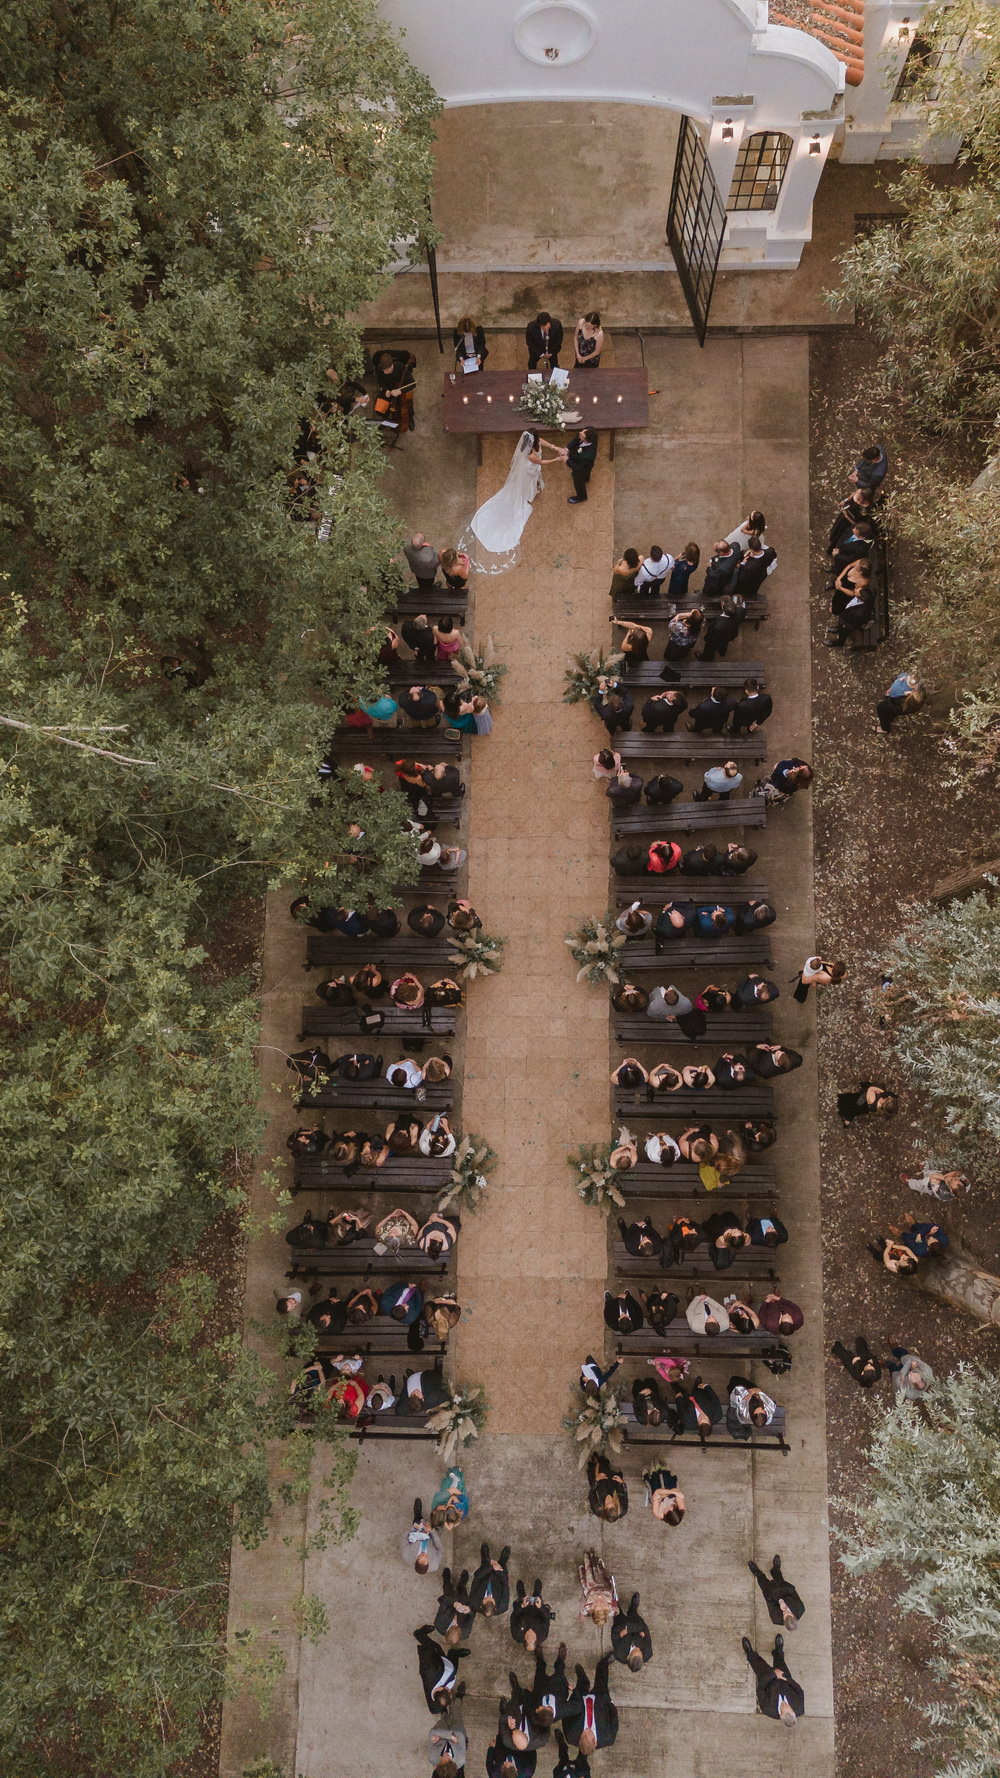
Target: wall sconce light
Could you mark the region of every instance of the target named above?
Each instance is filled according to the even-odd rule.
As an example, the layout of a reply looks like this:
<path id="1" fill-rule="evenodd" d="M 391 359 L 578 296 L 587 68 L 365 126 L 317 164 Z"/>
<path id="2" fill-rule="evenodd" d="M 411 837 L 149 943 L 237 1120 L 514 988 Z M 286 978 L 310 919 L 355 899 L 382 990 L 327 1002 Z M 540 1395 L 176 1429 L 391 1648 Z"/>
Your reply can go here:
<path id="1" fill-rule="evenodd" d="M 821 144 L 819 134 L 814 134 L 810 140 L 808 151 L 810 155 L 819 155 L 821 152 Z"/>
<path id="2" fill-rule="evenodd" d="M 732 118 L 726 118 L 721 131 L 721 140 L 724 142 L 731 142 L 734 138 L 734 131 L 732 122 Z"/>

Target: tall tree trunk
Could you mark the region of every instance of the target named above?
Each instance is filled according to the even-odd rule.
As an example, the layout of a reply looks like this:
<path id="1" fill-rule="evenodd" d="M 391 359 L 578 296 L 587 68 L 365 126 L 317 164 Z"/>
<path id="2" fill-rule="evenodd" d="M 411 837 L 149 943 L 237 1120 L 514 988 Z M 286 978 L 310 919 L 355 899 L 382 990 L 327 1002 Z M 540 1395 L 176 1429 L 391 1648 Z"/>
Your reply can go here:
<path id="1" fill-rule="evenodd" d="M 970 1256 L 952 1249 L 947 1255 L 928 1264 L 919 1274 L 919 1282 L 924 1290 L 974 1318 L 980 1324 L 1000 1327 L 1000 1278 L 986 1271 Z"/>

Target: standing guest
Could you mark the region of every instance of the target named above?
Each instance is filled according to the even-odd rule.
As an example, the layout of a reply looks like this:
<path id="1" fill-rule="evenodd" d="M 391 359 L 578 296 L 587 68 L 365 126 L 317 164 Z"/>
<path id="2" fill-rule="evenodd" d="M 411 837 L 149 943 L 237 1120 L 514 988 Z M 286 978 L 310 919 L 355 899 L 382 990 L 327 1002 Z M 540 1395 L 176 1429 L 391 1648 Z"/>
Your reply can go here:
<path id="1" fill-rule="evenodd" d="M 700 565 L 700 548 L 696 542 L 688 542 L 675 560 L 667 590 L 670 599 L 679 602 L 687 596 L 691 577 Z"/>
<path id="2" fill-rule="evenodd" d="M 469 1571 L 463 1570 L 455 1583 L 449 1568 L 445 1567 L 442 1572 L 443 1590 L 438 1601 L 438 1610 L 434 1622 L 434 1630 L 444 1638 L 446 1648 L 452 1648 L 462 1641 L 468 1640 L 474 1623 L 474 1616 L 468 1596 Z"/>
<path id="3" fill-rule="evenodd" d="M 508 1544 L 502 1548 L 498 1559 L 490 1558 L 489 1543 L 483 1542 L 481 1546 L 481 1562 L 472 1579 L 470 1590 L 470 1602 L 472 1609 L 485 1617 L 502 1616 L 508 1611 L 510 1599 L 509 1579 L 507 1567 L 511 1551 Z"/>
<path id="4" fill-rule="evenodd" d="M 752 897 L 736 909 L 735 931 L 739 934 L 753 933 L 763 929 L 774 923 L 777 917 L 776 911 L 772 905 L 757 898 Z"/>
<path id="5" fill-rule="evenodd" d="M 565 1713 L 569 1697 L 569 1686 L 565 1674 L 565 1664 L 568 1651 L 565 1642 L 559 1642 L 552 1672 L 548 1673 L 544 1655 L 538 1648 L 534 1652 L 534 1676 L 531 1695 L 531 1712 L 533 1720 L 542 1728 L 549 1728 L 555 1722 L 560 1721 Z"/>
<path id="6" fill-rule="evenodd" d="M 444 616 L 432 627 L 436 648 L 436 660 L 440 663 L 447 663 L 461 650 L 463 639 L 454 619 L 450 616 Z"/>
<path id="7" fill-rule="evenodd" d="M 447 911 L 447 923 L 454 930 L 461 932 L 472 932 L 482 927 L 482 922 L 472 905 L 467 899 L 450 900 Z"/>
<path id="8" fill-rule="evenodd" d="M 848 481 L 857 488 L 864 488 L 875 494 L 880 489 L 888 470 L 888 458 L 884 446 L 875 444 L 864 448 L 858 461 L 850 473 Z"/>
<path id="9" fill-rule="evenodd" d="M 498 1735 L 486 1750 L 485 1763 L 487 1778 L 534 1778 L 537 1766 L 537 1752 L 533 1749 L 514 1749 L 506 1747 Z"/>
<path id="10" fill-rule="evenodd" d="M 970 1189 L 970 1183 L 967 1177 L 957 1171 L 940 1172 L 932 1169 L 925 1164 L 924 1172 L 918 1176 L 901 1175 L 902 1180 L 912 1191 L 932 1197 L 944 1203 L 953 1203 L 962 1191 Z"/>
<path id="11" fill-rule="evenodd" d="M 879 1265 L 883 1267 L 893 1275 L 912 1276 L 918 1271 L 920 1262 L 908 1246 L 882 1236 L 878 1241 L 867 1244 L 868 1250 Z"/>
<path id="12" fill-rule="evenodd" d="M 886 1367 L 892 1381 L 895 1392 L 900 1398 L 911 1401 L 922 1401 L 935 1381 L 933 1369 L 916 1354 L 901 1346 L 892 1346 L 891 1356 L 886 1362 Z"/>
<path id="13" fill-rule="evenodd" d="M 746 599 L 753 598 L 759 593 L 766 579 L 776 570 L 778 562 L 776 551 L 769 546 L 765 546 L 761 538 L 754 534 L 749 536 L 744 554 L 737 567 L 734 586 L 735 593 Z"/>
<path id="14" fill-rule="evenodd" d="M 734 736 L 753 733 L 765 724 L 773 712 L 773 701 L 770 695 L 763 691 L 758 680 L 751 678 L 744 681 L 742 695 L 737 701 L 733 709 L 730 727 L 730 731 Z"/>
<path id="15" fill-rule="evenodd" d="M 608 781 L 616 777 L 618 773 L 622 768 L 622 756 L 616 751 L 607 748 L 601 750 L 594 756 L 593 765 L 593 777 L 599 781 Z"/>
<path id="16" fill-rule="evenodd" d="M 439 552 L 428 540 L 424 533 L 418 532 L 412 535 L 410 539 L 403 547 L 403 553 L 416 581 L 418 590 L 424 594 L 434 588 L 436 582 L 439 563 Z"/>
<path id="17" fill-rule="evenodd" d="M 564 1728 L 567 1741 L 578 1745 L 580 1752 L 588 1757 L 599 1748 L 613 1746 L 618 1734 L 618 1712 L 610 1697 L 607 1680 L 612 1655 L 606 1654 L 598 1661 L 592 1687 L 583 1666 L 576 1664 L 577 1684 L 570 1696 Z"/>
<path id="18" fill-rule="evenodd" d="M 639 1672 L 644 1664 L 650 1660 L 652 1655 L 651 1636 L 647 1625 L 639 1613 L 640 1595 L 637 1591 L 632 1596 L 627 1609 L 618 1611 L 611 1625 L 611 1642 L 614 1658 L 629 1667 L 631 1672 Z"/>
<path id="19" fill-rule="evenodd" d="M 286 1139 L 286 1147 L 295 1158 L 319 1155 L 328 1144 L 330 1139 L 319 1124 L 296 1128 Z"/>
<path id="20" fill-rule="evenodd" d="M 752 973 L 736 989 L 736 1001 L 740 1007 L 752 1008 L 756 1006 L 769 1004 L 779 997 L 779 991 L 775 983 Z"/>
<path id="21" fill-rule="evenodd" d="M 533 372 L 544 359 L 543 368 L 558 368 L 559 354 L 564 339 L 564 330 L 560 319 L 552 316 L 548 311 L 540 311 L 533 321 L 528 323 L 525 330 L 525 336 L 528 352 L 528 369 Z"/>
<path id="22" fill-rule="evenodd" d="M 603 681 L 599 681 L 598 689 L 591 698 L 591 706 L 602 721 L 610 737 L 619 732 L 630 732 L 634 701 L 626 690 L 610 687 Z"/>
<path id="23" fill-rule="evenodd" d="M 453 1708 L 444 1713 L 430 1732 L 428 1746 L 429 1758 L 433 1768 L 431 1778 L 464 1778 L 467 1740 L 464 1728 Z"/>
<path id="24" fill-rule="evenodd" d="M 877 724 L 874 732 L 880 734 L 890 733 L 899 717 L 919 710 L 925 702 L 926 694 L 918 679 L 913 674 L 901 674 L 894 680 L 876 707 Z"/>
<path id="25" fill-rule="evenodd" d="M 852 562 L 870 559 L 874 544 L 874 527 L 869 520 L 860 519 L 856 521 L 848 536 L 838 541 L 831 553 L 831 571 L 835 577 L 840 575 Z"/>
<path id="26" fill-rule="evenodd" d="M 705 600 L 720 599 L 724 595 L 733 591 L 738 567 L 744 553 L 739 544 L 723 539 L 715 542 L 706 572 L 701 595 Z"/>
<path id="27" fill-rule="evenodd" d="M 510 1631 L 513 1639 L 532 1654 L 545 1643 L 555 1612 L 544 1602 L 541 1578 L 535 1578 L 531 1595 L 526 1594 L 524 1582 L 519 1579 L 516 1586 L 516 1594 L 510 1617 Z"/>
<path id="28" fill-rule="evenodd" d="M 423 1515 L 422 1501 L 419 1497 L 414 1500 L 412 1525 L 402 1538 L 401 1553 L 404 1563 L 418 1574 L 435 1573 L 440 1566 L 443 1550 L 437 1532 Z"/>
<path id="29" fill-rule="evenodd" d="M 847 964 L 842 961 L 826 961 L 817 955 L 807 958 L 798 976 L 793 998 L 800 1003 L 807 1001 L 810 986 L 821 987 L 838 983 L 844 980 L 847 974 Z"/>
<path id="30" fill-rule="evenodd" d="M 592 1549 L 586 1551 L 579 1573 L 583 1597 L 583 1604 L 580 1615 L 583 1620 L 588 1618 L 600 1629 L 613 1615 L 617 1605 L 617 1597 L 614 1579 L 609 1573 L 600 1557 Z"/>
<path id="31" fill-rule="evenodd" d="M 769 1080 L 793 1071 L 802 1065 L 802 1056 L 797 1052 L 781 1045 L 759 1043 L 750 1051 L 749 1060 L 751 1069 L 759 1079 Z"/>
<path id="32" fill-rule="evenodd" d="M 577 368 L 598 368 L 604 341 L 604 334 L 599 313 L 594 309 L 582 315 L 577 323 L 575 334 L 575 360 Z"/>
<path id="33" fill-rule="evenodd" d="M 511 1671 L 509 1675 L 511 1692 L 510 1699 L 500 1699 L 498 1719 L 498 1741 L 507 1749 L 519 1754 L 533 1752 L 545 1745 L 549 1737 L 549 1730 L 535 1722 L 530 1714 L 531 1692 L 520 1684 L 516 1674 Z"/>
<path id="34" fill-rule="evenodd" d="M 625 1516 L 628 1510 L 628 1490 L 623 1476 L 601 1453 L 593 1453 L 588 1461 L 587 1472 L 589 1488 L 589 1508 L 594 1515 L 608 1522 L 614 1522 Z"/>
<path id="35" fill-rule="evenodd" d="M 869 1115 L 884 1116 L 894 1115 L 898 1108 L 898 1095 L 882 1084 L 862 1080 L 857 1090 L 841 1092 L 837 1096 L 837 1112 L 845 1127 L 860 1117 Z"/>
<path id="36" fill-rule="evenodd" d="M 465 369 L 482 369 L 484 363 L 489 354 L 484 330 L 478 321 L 469 315 L 464 315 L 458 321 L 453 331 L 453 339 L 456 363 L 461 363 Z"/>
<path id="37" fill-rule="evenodd" d="M 642 732 L 649 734 L 673 734 L 678 719 L 688 708 L 687 700 L 683 693 L 675 689 L 652 694 L 643 705 L 641 713 Z M 672 785 L 677 780 L 669 779 Z"/>
<path id="38" fill-rule="evenodd" d="M 664 651 L 664 667 L 660 676 L 664 681 L 678 678 L 679 674 L 670 672 L 669 663 L 684 661 L 694 650 L 704 622 L 704 614 L 698 606 L 686 611 L 679 612 L 669 620 L 667 628 L 667 641 Z"/>
<path id="39" fill-rule="evenodd" d="M 754 509 L 749 514 L 736 528 L 727 534 L 726 541 L 738 544 L 744 551 L 748 546 L 750 536 L 755 535 L 763 539 L 766 531 L 766 521 L 764 513 L 758 509 Z"/>
<path id="40" fill-rule="evenodd" d="M 675 560 L 657 544 L 653 544 L 650 549 L 648 556 L 642 561 L 637 574 L 635 584 L 636 595 L 644 598 L 655 596 L 663 592 L 665 582 L 672 572 Z"/>
<path id="41" fill-rule="evenodd" d="M 600 1391 L 620 1367 L 621 1360 L 616 1360 L 610 1367 L 602 1371 L 596 1359 L 589 1354 L 581 1366 L 579 1385 L 584 1397 L 596 1398 Z"/>
<path id="42" fill-rule="evenodd" d="M 412 932 L 423 938 L 433 939 L 437 937 L 445 926 L 445 915 L 431 903 L 414 906 L 407 914 L 407 925 Z"/>
<path id="43" fill-rule="evenodd" d="M 399 710 L 404 717 L 414 728 L 425 730 L 439 726 L 443 707 L 439 694 L 429 685 L 416 684 L 400 690 L 397 702 Z M 436 639 L 432 629 L 432 639 Z M 416 807 L 411 799 L 411 807 Z M 400 788 L 405 788 L 401 782 Z"/>
<path id="44" fill-rule="evenodd" d="M 456 1692 L 457 1661 L 470 1653 L 468 1649 L 455 1647 L 446 1654 L 433 1639 L 432 1626 L 427 1624 L 412 1633 L 418 1644 L 418 1667 L 427 1705 L 432 1714 L 440 1714 L 449 1710 Z"/>
<path id="45" fill-rule="evenodd" d="M 591 1778 L 591 1770 L 589 1761 L 585 1755 L 579 1752 L 573 1757 L 562 1733 L 557 1729 L 555 1736 L 559 1757 L 558 1763 L 553 1770 L 553 1778 Z"/>
<path id="46" fill-rule="evenodd" d="M 736 762 L 727 760 L 723 765 L 709 767 L 704 774 L 702 788 L 693 794 L 692 801 L 705 802 L 713 800 L 728 801 L 732 795 L 739 791 L 743 783 L 743 777 Z"/>
<path id="47" fill-rule="evenodd" d="M 932 1222 L 918 1222 L 907 1211 L 899 1228 L 890 1225 L 889 1234 L 903 1242 L 919 1261 L 934 1257 L 945 1251 L 950 1243 L 949 1238 L 942 1225 Z"/>
<path id="48" fill-rule="evenodd" d="M 723 852 L 716 857 L 715 868 L 720 875 L 731 876 L 743 875 L 756 863 L 758 854 L 743 842 L 731 841 L 726 846 Z"/>
<path id="49" fill-rule="evenodd" d="M 720 736 L 731 715 L 734 705 L 725 686 L 713 685 L 709 692 L 691 711 L 691 719 L 688 725 L 689 731 L 698 734 L 707 733 Z"/>
<path id="50" fill-rule="evenodd" d="M 770 1292 L 762 1300 L 758 1313 L 759 1324 L 769 1333 L 781 1339 L 788 1338 L 804 1325 L 804 1313 L 799 1305 L 775 1292 Z M 761 1244 L 753 1241 L 753 1229 L 751 1225 L 751 1242 L 755 1245 Z"/>
<path id="51" fill-rule="evenodd" d="M 780 1633 L 775 1638 L 770 1664 L 755 1651 L 749 1639 L 744 1636 L 742 1645 L 747 1661 L 755 1675 L 758 1712 L 778 1720 L 787 1726 L 794 1726 L 798 1718 L 804 1714 L 804 1696 L 802 1688 L 791 1676 L 785 1659 L 783 1638 Z"/>
<path id="52" fill-rule="evenodd" d="M 736 1375 L 730 1379 L 728 1387 L 728 1406 L 726 1416 L 726 1427 L 731 1437 L 741 1441 L 749 1440 L 754 1432 L 763 1430 L 772 1423 L 777 1412 L 777 1405 L 772 1398 L 746 1378 Z"/>
<path id="53" fill-rule="evenodd" d="M 453 591 L 466 591 L 471 565 L 470 557 L 465 553 L 451 547 L 439 553 L 439 562 L 446 585 Z"/>
<path id="54" fill-rule="evenodd" d="M 584 427 L 579 430 L 570 441 L 566 451 L 566 459 L 575 492 L 567 499 L 570 504 L 586 503 L 588 498 L 587 489 L 597 454 L 597 435 L 592 427 Z"/>
<path id="55" fill-rule="evenodd" d="M 623 766 L 622 770 L 607 783 L 606 796 L 614 810 L 624 810 L 637 805 L 641 800 L 643 788 L 643 780 L 640 775 L 632 772 Z"/>
<path id="56" fill-rule="evenodd" d="M 794 1585 L 783 1577 L 780 1554 L 775 1554 L 772 1560 L 770 1575 L 765 1574 L 754 1561 L 748 1562 L 748 1566 L 759 1586 L 765 1602 L 770 1620 L 778 1629 L 795 1630 L 805 1611 L 804 1605 Z"/>
<path id="57" fill-rule="evenodd" d="M 684 1494 L 679 1490 L 676 1474 L 663 1467 L 647 1471 L 643 1476 L 646 1492 L 646 1501 L 655 1519 L 675 1528 L 682 1521 L 686 1509 Z"/>
<path id="58" fill-rule="evenodd" d="M 831 1348 L 832 1355 L 840 1362 L 854 1380 L 863 1388 L 871 1388 L 882 1376 L 882 1367 L 878 1358 L 871 1350 L 867 1341 L 860 1334 L 855 1340 L 853 1352 L 838 1339 Z"/>
<path id="59" fill-rule="evenodd" d="M 433 631 L 427 614 L 418 614 L 403 621 L 400 627 L 402 639 L 410 649 L 418 663 L 428 667 L 434 662 L 436 646 Z"/>
<path id="60" fill-rule="evenodd" d="M 614 564 L 609 595 L 612 600 L 636 593 L 636 577 L 639 571 L 640 561 L 638 551 L 633 547 L 627 547 L 623 552 L 621 558 Z"/>
<path id="61" fill-rule="evenodd" d="M 442 1526 L 451 1529 L 468 1517 L 470 1504 L 463 1471 L 460 1467 L 454 1466 L 446 1472 L 432 1498 L 431 1509 L 431 1522 L 436 1528 Z M 443 1302 L 448 1299 L 437 1299 Z"/>
<path id="62" fill-rule="evenodd" d="M 634 668 L 647 662 L 649 658 L 649 648 L 653 635 L 652 628 L 634 621 L 611 618 L 610 622 L 615 627 L 622 629 L 625 633 L 620 643 L 619 648 L 624 657 L 623 668 L 626 675 Z"/>
<path id="63" fill-rule="evenodd" d="M 746 615 L 746 601 L 737 585 L 736 593 L 723 595 L 718 613 L 709 618 L 702 636 L 702 650 L 696 658 L 705 663 L 726 657 L 730 643 L 736 639 Z"/>

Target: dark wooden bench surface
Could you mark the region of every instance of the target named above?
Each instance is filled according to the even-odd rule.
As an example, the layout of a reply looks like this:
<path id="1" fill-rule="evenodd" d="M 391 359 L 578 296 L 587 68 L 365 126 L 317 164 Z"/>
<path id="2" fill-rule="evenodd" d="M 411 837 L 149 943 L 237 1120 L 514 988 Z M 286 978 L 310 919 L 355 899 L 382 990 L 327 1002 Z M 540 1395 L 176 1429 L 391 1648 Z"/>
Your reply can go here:
<path id="1" fill-rule="evenodd" d="M 768 884 L 742 876 L 714 877 L 687 875 L 677 870 L 663 875 L 615 877 L 614 901 L 618 908 L 626 907 L 637 900 L 645 907 L 661 906 L 671 900 L 694 900 L 701 904 L 745 902 L 751 898 L 765 901 L 769 899 Z"/>
<path id="2" fill-rule="evenodd" d="M 331 1108 L 367 1111 L 375 1107 L 394 1109 L 412 1108 L 419 1117 L 426 1111 L 451 1110 L 455 1091 L 451 1080 L 435 1085 L 428 1085 L 420 1089 L 426 1096 L 420 1101 L 415 1100 L 415 1089 L 398 1089 L 391 1087 L 383 1080 L 359 1083 L 331 1081 L 313 1092 L 307 1090 L 299 1095 L 295 1105 L 305 1110 Z"/>
<path id="3" fill-rule="evenodd" d="M 615 1272 L 624 1279 L 639 1278 L 679 1277 L 717 1280 L 719 1289 L 728 1294 L 733 1280 L 772 1280 L 776 1279 L 775 1250 L 764 1247 L 749 1248 L 736 1253 L 732 1265 L 723 1271 L 717 1271 L 704 1245 L 683 1256 L 667 1267 L 662 1267 L 658 1259 L 635 1256 L 627 1252 L 623 1242 L 617 1241 L 613 1244 L 613 1259 Z"/>
<path id="4" fill-rule="evenodd" d="M 457 869 L 445 870 L 438 864 L 416 871 L 414 881 L 394 885 L 394 893 L 401 895 L 406 894 L 454 894 L 458 873 Z"/>
<path id="5" fill-rule="evenodd" d="M 421 938 L 404 925 L 402 930 L 391 939 L 366 936 L 352 939 L 339 934 L 311 933 L 307 940 L 305 969 L 346 965 L 358 970 L 366 963 L 384 964 L 399 972 L 425 970 L 432 967 L 442 971 L 448 960 L 449 948 L 446 936 L 447 928 L 434 938 Z"/>
<path id="6" fill-rule="evenodd" d="M 773 1420 L 765 1429 L 753 1429 L 747 1440 L 734 1440 L 726 1430 L 724 1421 L 714 1428 L 709 1436 L 686 1431 L 676 1435 L 663 1426 L 645 1426 L 636 1422 L 631 1403 L 622 1402 L 621 1410 L 627 1442 L 649 1444 L 666 1442 L 670 1445 L 697 1446 L 706 1451 L 712 1448 L 731 1451 L 778 1450 L 787 1455 L 790 1450 L 785 1438 L 786 1426 L 786 1414 L 783 1408 L 778 1407 Z"/>
<path id="7" fill-rule="evenodd" d="M 338 728 L 330 739 L 330 749 L 340 754 L 348 754 L 354 759 L 362 759 L 367 755 L 379 757 L 401 758 L 428 753 L 432 755 L 432 763 L 440 758 L 460 756 L 465 736 L 460 732 L 450 731 L 443 722 L 436 729 L 418 729 L 409 727 L 361 729 Z"/>
<path id="8" fill-rule="evenodd" d="M 408 1277 L 443 1276 L 449 1271 L 452 1256 L 430 1257 L 415 1247 L 379 1254 L 374 1253 L 374 1236 L 364 1236 L 353 1242 L 321 1249 L 289 1247 L 291 1266 L 288 1277 L 310 1272 L 354 1276 L 367 1279 L 379 1274 Z"/>
<path id="9" fill-rule="evenodd" d="M 617 1042 L 627 1046 L 649 1043 L 660 1045 L 688 1044 L 693 1041 L 716 1047 L 718 1054 L 733 1046 L 741 1046 L 745 1043 L 767 1041 L 772 1028 L 771 1016 L 766 1011 L 709 1015 L 706 1033 L 701 1037 L 693 1040 L 687 1037 L 674 1022 L 637 1017 L 625 1017 L 615 1014 L 614 1033 Z"/>
<path id="10" fill-rule="evenodd" d="M 671 759 L 685 764 L 723 762 L 731 760 L 759 763 L 768 755 L 766 732 L 762 729 L 752 735 L 744 737 L 694 733 L 685 728 L 671 734 L 647 734 L 639 728 L 615 735 L 609 742 L 624 758 Z"/>
<path id="11" fill-rule="evenodd" d="M 633 939 L 619 953 L 619 965 L 626 972 L 652 970 L 669 973 L 670 968 L 731 968 L 749 966 L 768 962 L 771 949 L 767 928 L 754 935 L 736 935 L 693 943 L 687 935 L 681 939 L 665 939 L 658 953 L 653 939 Z"/>
<path id="12" fill-rule="evenodd" d="M 625 663 L 612 671 L 625 679 L 630 690 L 640 686 L 663 690 L 687 687 L 710 687 L 724 684 L 734 692 L 741 690 L 745 680 L 752 678 L 764 685 L 766 677 L 765 663 L 754 660 L 744 660 L 733 656 L 711 662 L 702 662 L 689 655 L 685 661 L 671 662 L 651 660 L 630 666 Z M 680 676 L 677 680 L 663 681 L 660 676 L 665 665 Z"/>
<path id="13" fill-rule="evenodd" d="M 362 1192 L 377 1190 L 393 1194 L 400 1192 L 417 1193 L 436 1193 L 442 1191 L 450 1179 L 452 1168 L 451 1158 L 441 1159 L 419 1156 L 415 1158 L 391 1155 L 379 1168 L 359 1167 L 351 1171 L 332 1162 L 322 1155 L 294 1157 L 292 1192 L 324 1190 Z"/>
<path id="14" fill-rule="evenodd" d="M 426 614 L 431 621 L 443 616 L 451 616 L 461 620 L 467 612 L 468 592 L 449 589 L 444 583 L 427 590 L 411 587 L 393 595 L 395 602 L 391 609 L 399 617 Z"/>
<path id="15" fill-rule="evenodd" d="M 648 599 L 633 594 L 620 594 L 613 602 L 614 616 L 643 623 L 666 622 L 677 612 L 687 611 L 696 607 L 710 616 L 716 615 L 720 608 L 720 598 L 704 598 L 697 594 L 686 594 L 682 599 L 670 600 L 660 593 Z M 762 592 L 747 599 L 747 613 L 740 626 L 756 629 L 769 615 L 768 593 Z"/>
<path id="16" fill-rule="evenodd" d="M 619 1191 L 629 1199 L 688 1200 L 696 1198 L 708 1204 L 768 1201 L 773 1201 L 778 1196 L 774 1172 L 770 1167 L 746 1166 L 729 1185 L 709 1194 L 702 1185 L 697 1167 L 682 1161 L 671 1167 L 664 1167 L 641 1159 L 634 1168 L 614 1173 L 614 1181 Z"/>
<path id="17" fill-rule="evenodd" d="M 397 1414 L 392 1409 L 370 1416 L 362 1415 L 358 1422 L 351 1425 L 349 1435 L 360 1442 L 373 1438 L 398 1440 L 433 1441 L 438 1435 L 427 1427 L 427 1415 Z"/>
<path id="18" fill-rule="evenodd" d="M 349 1327 L 339 1334 L 321 1333 L 316 1340 L 316 1350 L 324 1354 L 337 1354 L 343 1356 L 378 1354 L 409 1355 L 411 1360 L 437 1357 L 445 1352 L 446 1343 L 429 1336 L 424 1338 L 423 1345 L 419 1353 L 414 1353 L 408 1345 L 409 1328 L 404 1324 L 393 1320 L 391 1316 L 377 1316 L 357 1329 Z"/>
<path id="19" fill-rule="evenodd" d="M 766 823 L 766 810 L 763 798 L 740 798 L 725 802 L 674 802 L 658 809 L 636 809 L 612 814 L 612 827 L 616 838 L 647 835 L 654 839 L 667 833 L 685 832 L 716 827 L 763 827 Z"/>
<path id="20" fill-rule="evenodd" d="M 428 685 L 445 687 L 459 680 L 452 661 L 422 663 L 415 660 L 409 661 L 398 660 L 382 668 L 383 674 L 390 686 L 404 689 L 413 685 Z"/>
<path id="21" fill-rule="evenodd" d="M 729 1120 L 774 1116 L 773 1094 L 766 1086 L 752 1086 L 724 1092 L 716 1088 L 699 1091 L 690 1091 L 683 1088 L 674 1092 L 656 1094 L 652 1103 L 645 1101 L 645 1088 L 641 1096 L 614 1088 L 614 1118 L 625 1122 L 637 1118 L 670 1118 L 683 1117 L 706 1121 L 723 1117 Z"/>
<path id="22" fill-rule="evenodd" d="M 670 1322 L 665 1335 L 657 1334 L 647 1327 L 635 1333 L 619 1334 L 615 1339 L 616 1356 L 655 1356 L 671 1354 L 704 1358 L 720 1355 L 751 1357 L 770 1352 L 777 1344 L 775 1336 L 762 1329 L 747 1333 L 740 1333 L 734 1330 L 713 1337 L 695 1333 L 683 1315 Z"/>
<path id="23" fill-rule="evenodd" d="M 455 1008 L 432 1008 L 430 1030 L 422 1022 L 422 1008 L 415 1011 L 389 1006 L 385 1008 L 385 1024 L 380 1032 L 361 1031 L 356 1009 L 332 1006 L 318 1000 L 303 1008 L 300 1035 L 331 1035 L 352 1036 L 366 1040 L 353 1047 L 378 1053 L 381 1041 L 388 1038 L 450 1036 L 455 1033 Z"/>

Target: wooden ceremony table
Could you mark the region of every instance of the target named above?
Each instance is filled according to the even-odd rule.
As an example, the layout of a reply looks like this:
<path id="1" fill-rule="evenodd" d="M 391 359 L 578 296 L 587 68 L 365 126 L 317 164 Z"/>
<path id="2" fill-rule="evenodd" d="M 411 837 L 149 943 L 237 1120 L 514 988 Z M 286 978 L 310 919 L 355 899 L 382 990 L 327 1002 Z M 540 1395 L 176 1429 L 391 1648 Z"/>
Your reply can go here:
<path id="1" fill-rule="evenodd" d="M 649 423 L 648 372 L 641 367 L 571 370 L 569 385 L 562 392 L 569 411 L 577 410 L 581 418 L 566 428 L 540 426 L 518 405 L 527 377 L 527 371 L 482 371 L 466 375 L 458 371 L 453 382 L 447 373 L 443 382 L 443 427 L 449 433 L 476 433 L 479 463 L 482 459 L 482 435 L 512 433 L 534 428 L 543 431 L 573 431 L 578 426 L 592 426 L 599 432 L 611 432 L 610 456 L 614 459 L 616 430 L 646 427 Z"/>

